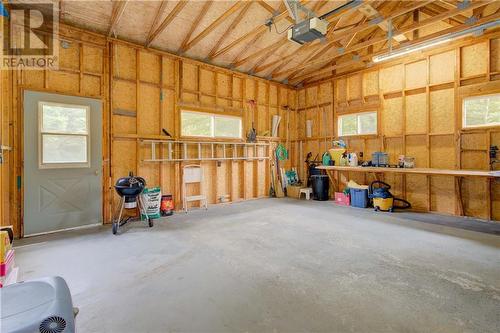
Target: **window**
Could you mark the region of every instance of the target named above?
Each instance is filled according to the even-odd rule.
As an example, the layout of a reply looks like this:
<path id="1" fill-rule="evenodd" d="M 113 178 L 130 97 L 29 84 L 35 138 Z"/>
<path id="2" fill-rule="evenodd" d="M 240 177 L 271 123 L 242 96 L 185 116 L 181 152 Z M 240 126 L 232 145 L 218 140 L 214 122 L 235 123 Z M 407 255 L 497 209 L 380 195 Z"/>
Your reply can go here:
<path id="1" fill-rule="evenodd" d="M 39 164 L 40 168 L 84 167 L 90 167 L 89 152 L 90 147 L 89 140 L 89 106 L 71 105 L 47 102 L 39 102 Z"/>
<path id="2" fill-rule="evenodd" d="M 463 100 L 463 127 L 465 128 L 487 126 L 500 126 L 500 94 L 495 95 L 482 96 L 467 98 Z"/>
<path id="3" fill-rule="evenodd" d="M 242 126 L 242 122 L 240 117 L 230 116 L 224 116 L 198 112 L 182 111 L 181 114 L 181 132 L 182 136 L 210 137 L 235 138 L 241 138 Z"/>
<path id="4" fill-rule="evenodd" d="M 368 112 L 358 113 L 354 114 L 342 115 L 338 117 L 338 130 L 339 136 L 364 135 L 377 134 L 377 112 Z"/>

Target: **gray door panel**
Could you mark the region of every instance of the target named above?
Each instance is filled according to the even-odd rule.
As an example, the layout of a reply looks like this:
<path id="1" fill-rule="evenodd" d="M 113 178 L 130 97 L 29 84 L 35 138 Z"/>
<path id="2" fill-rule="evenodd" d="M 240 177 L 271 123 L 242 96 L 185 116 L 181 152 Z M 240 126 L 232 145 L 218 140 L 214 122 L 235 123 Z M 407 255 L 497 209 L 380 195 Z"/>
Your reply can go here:
<path id="1" fill-rule="evenodd" d="M 25 91 L 24 98 L 24 234 L 28 235 L 47 232 L 93 224 L 102 223 L 102 105 L 100 100 L 30 91 Z M 69 168 L 39 169 L 38 116 L 38 101 L 90 106 L 90 168 Z"/>

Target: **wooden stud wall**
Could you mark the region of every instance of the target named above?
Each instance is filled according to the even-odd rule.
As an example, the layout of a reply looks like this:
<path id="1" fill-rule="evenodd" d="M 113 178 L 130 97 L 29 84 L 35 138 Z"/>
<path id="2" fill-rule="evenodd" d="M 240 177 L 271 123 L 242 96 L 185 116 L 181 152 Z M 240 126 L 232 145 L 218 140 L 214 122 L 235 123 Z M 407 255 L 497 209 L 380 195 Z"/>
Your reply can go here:
<path id="1" fill-rule="evenodd" d="M 96 98 L 103 101 L 103 216 L 105 223 L 110 221 L 117 198 L 112 186 L 117 178 L 128 175 L 129 170 L 147 179 L 148 186 L 160 186 L 163 193 L 173 193 L 177 209 L 180 208 L 182 163 L 143 163 L 140 159 L 150 153 L 146 145 L 140 145 L 139 139 L 168 139 L 162 133 L 162 127 L 176 139 L 187 139 L 180 136 L 180 109 L 241 116 L 243 120 L 243 131 L 244 137 L 254 122 L 259 135 L 271 130 L 272 115 L 282 115 L 278 138 L 258 136 L 258 141 L 269 141 L 273 145 L 287 139 L 289 114 L 295 109 L 296 91 L 290 87 L 176 56 L 61 25 L 60 30 L 60 39 L 70 42 L 70 48 L 60 48 L 60 68 L 56 71 L 2 71 L 0 83 L 2 115 L 0 119 L 2 130 L 2 144 L 14 147 L 13 151 L 5 154 L 1 170 L 0 187 L 2 192 L 0 210 L 3 225 L 14 225 L 16 236 L 22 235 L 22 205 L 23 201 L 22 166 L 23 109 L 22 96 L 24 89 Z M 202 162 L 205 175 L 204 185 L 210 203 L 218 203 L 223 196 L 230 202 L 268 196 L 270 180 L 270 161 L 241 161 Z M 255 110 L 248 104 L 249 99 L 256 102 Z M 252 156 L 254 150 L 248 149 L 248 156 Z M 195 187 L 187 191 L 198 191 Z"/>
<path id="2" fill-rule="evenodd" d="M 362 154 L 369 160 L 373 151 L 385 151 L 389 153 L 391 163 L 395 164 L 400 154 L 416 157 L 416 167 L 489 170 L 488 151 L 490 144 L 500 146 L 500 128 L 462 129 L 461 108 L 463 98 L 483 94 L 500 93 L 500 33 L 493 33 L 479 38 L 462 41 L 449 46 L 416 55 L 304 87 L 298 93 L 299 111 L 292 118 L 298 120 L 294 122 L 293 146 L 304 145 L 303 155 L 310 151 L 321 156 L 325 149 L 323 145 L 324 138 L 314 105 L 325 103 L 324 99 L 314 97 L 315 92 L 328 85 L 328 99 L 333 99 L 334 108 L 328 110 L 328 117 L 333 118 L 335 125 L 339 115 L 364 111 L 378 111 L 378 135 L 368 136 L 345 137 L 349 150 Z M 391 184 L 393 193 L 410 201 L 416 210 L 471 216 L 486 219 L 500 220 L 500 185 L 498 181 L 476 178 L 456 179 L 446 176 L 384 174 L 385 181 Z M 365 183 L 372 182 L 374 175 L 357 173 L 342 173 L 340 188 L 350 179 Z M 305 138 L 305 120 L 313 120 L 313 138 Z M 462 191 L 463 208 L 457 198 L 460 182 Z M 326 139 L 330 141 L 332 132 L 336 134 L 336 126 L 330 127 Z M 301 166 L 303 161 L 295 161 L 296 165 Z"/>

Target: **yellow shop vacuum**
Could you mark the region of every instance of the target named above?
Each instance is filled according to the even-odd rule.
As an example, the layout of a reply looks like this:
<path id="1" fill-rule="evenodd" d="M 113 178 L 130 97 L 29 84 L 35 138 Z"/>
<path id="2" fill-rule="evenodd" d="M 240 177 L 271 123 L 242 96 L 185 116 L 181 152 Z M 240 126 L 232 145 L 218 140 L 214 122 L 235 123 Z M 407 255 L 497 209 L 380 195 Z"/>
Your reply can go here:
<path id="1" fill-rule="evenodd" d="M 394 197 L 389 190 L 391 187 L 390 185 L 384 182 L 376 180 L 371 183 L 369 189 L 369 198 L 373 200 L 373 206 L 376 211 L 384 211 L 393 212 L 395 208 L 402 209 L 406 209 L 411 208 L 411 204 L 407 201 L 399 198 Z M 400 205 L 395 205 L 395 202 L 399 202 L 403 204 Z"/>

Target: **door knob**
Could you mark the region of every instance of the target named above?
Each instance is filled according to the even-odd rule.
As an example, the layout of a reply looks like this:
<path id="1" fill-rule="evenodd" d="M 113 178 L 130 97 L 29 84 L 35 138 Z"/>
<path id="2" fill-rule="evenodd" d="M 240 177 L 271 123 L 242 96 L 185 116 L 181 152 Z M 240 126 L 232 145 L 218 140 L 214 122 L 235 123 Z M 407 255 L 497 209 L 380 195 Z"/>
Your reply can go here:
<path id="1" fill-rule="evenodd" d="M 94 170 L 96 171 L 94 172 L 97 177 L 99 175 L 99 171 L 98 170 Z"/>

